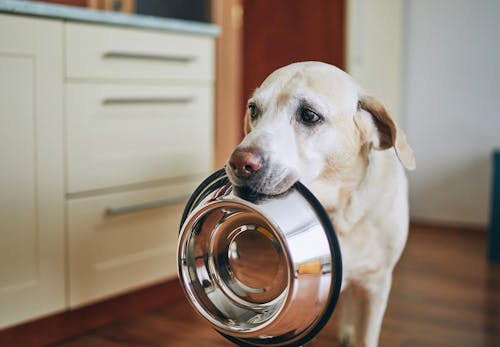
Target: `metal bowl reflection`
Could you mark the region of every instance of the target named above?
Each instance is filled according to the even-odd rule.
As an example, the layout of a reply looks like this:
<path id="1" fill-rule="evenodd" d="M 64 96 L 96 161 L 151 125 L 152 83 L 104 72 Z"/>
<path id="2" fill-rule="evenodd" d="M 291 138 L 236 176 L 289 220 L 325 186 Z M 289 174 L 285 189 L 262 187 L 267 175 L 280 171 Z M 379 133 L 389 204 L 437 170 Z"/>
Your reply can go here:
<path id="1" fill-rule="evenodd" d="M 320 204 L 304 186 L 297 182 L 285 195 L 269 198 L 250 198 L 240 196 L 234 192 L 224 173 L 221 169 L 202 183 L 192 196 L 184 212 L 178 246 L 178 271 L 184 291 L 195 310 L 217 330 L 235 343 L 245 346 L 283 346 L 300 345 L 311 339 L 324 325 L 333 311 L 339 295 L 342 275 L 340 250 L 332 225 Z"/>

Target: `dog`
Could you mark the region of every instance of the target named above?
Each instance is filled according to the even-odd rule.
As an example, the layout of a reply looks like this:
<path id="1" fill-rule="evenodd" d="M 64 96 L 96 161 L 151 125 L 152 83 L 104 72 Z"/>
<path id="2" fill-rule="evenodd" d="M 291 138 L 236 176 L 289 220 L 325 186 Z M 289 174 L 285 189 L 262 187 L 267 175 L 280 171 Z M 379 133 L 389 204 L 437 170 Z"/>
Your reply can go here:
<path id="1" fill-rule="evenodd" d="M 407 189 L 407 181 L 404 168 L 411 170 L 415 169 L 415 157 L 402 132 L 380 102 L 366 94 L 347 73 L 329 64 L 318 62 L 299 62 L 280 68 L 269 75 L 249 100 L 244 122 L 245 137 L 232 153 L 226 164 L 226 172 L 233 186 L 252 190 L 256 193 L 270 196 L 284 193 L 298 180 L 308 187 L 319 200 L 327 212 L 337 233 L 343 258 L 342 305 L 339 322 L 339 340 L 343 346 L 377 347 L 378 340 L 391 286 L 393 270 L 404 248 L 407 239 L 409 220 Z"/>

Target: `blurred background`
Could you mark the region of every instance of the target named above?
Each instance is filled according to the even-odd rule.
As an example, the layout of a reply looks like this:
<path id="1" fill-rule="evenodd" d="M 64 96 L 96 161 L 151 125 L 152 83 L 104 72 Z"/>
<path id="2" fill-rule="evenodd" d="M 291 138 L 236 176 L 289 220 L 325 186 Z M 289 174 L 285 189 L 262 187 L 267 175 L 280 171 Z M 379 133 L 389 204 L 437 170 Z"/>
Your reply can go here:
<path id="1" fill-rule="evenodd" d="M 317 60 L 335 65 L 347 71 L 372 95 L 381 100 L 405 133 L 416 155 L 417 169 L 409 174 L 411 229 L 408 247 L 395 274 L 394 286 L 381 337 L 381 346 L 500 346 L 500 270 L 495 263 L 500 257 L 500 160 L 494 160 L 494 153 L 500 149 L 500 0 L 240 0 L 54 0 L 32 2 L 38 4 L 52 3 L 83 11 L 95 10 L 215 25 L 220 30 L 214 37 L 213 79 L 203 84 L 213 89 L 213 103 L 208 103 L 208 115 L 214 119 L 207 138 L 213 140 L 213 154 L 210 148 L 210 170 L 222 167 L 232 150 L 243 138 L 242 123 L 247 98 L 272 70 L 296 61 Z M 106 346 L 162 345 L 169 346 L 219 346 L 227 343 L 203 325 L 182 302 L 180 291 L 170 275 L 88 301 L 91 306 L 74 306 L 67 310 L 68 292 L 59 313 L 44 320 L 41 314 L 16 321 L 7 317 L 4 331 L 0 333 L 0 345 L 10 346 L 20 336 L 24 336 L 27 345 Z M 326 346 L 334 341 L 335 317 L 312 346 Z M 85 199 L 87 193 L 70 193 L 65 199 Z M 8 26 L 1 27 L 0 40 L 7 37 Z M 131 303 L 130 310 L 117 309 L 125 302 Z M 166 290 L 172 298 L 167 304 L 162 295 Z M 89 315 L 95 323 L 90 323 L 81 316 Z M 0 307 L 9 305 L 8 300 L 0 300 Z M 71 328 L 63 324 L 66 319 L 73 322 Z M 1 237 L 7 238 L 6 223 Z M 190 333 L 175 334 L 180 328 Z M 116 192 L 110 188 L 97 193 Z M 104 82 L 115 80 L 102 76 Z M 2 297 L 11 287 L 5 286 Z"/>
<path id="2" fill-rule="evenodd" d="M 218 41 L 218 76 L 224 90 L 219 88 L 218 108 L 223 110 L 227 103 L 235 103 L 228 115 L 215 115 L 232 119 L 228 122 L 241 122 L 246 100 L 257 86 L 274 70 L 291 62 L 313 60 L 328 62 L 347 71 L 369 92 L 383 101 L 405 131 L 418 159 L 419 169 L 411 174 L 411 200 L 412 216 L 421 220 L 472 225 L 486 227 L 489 215 L 492 151 L 500 146 L 499 87 L 500 69 L 497 63 L 500 48 L 496 38 L 499 31 L 499 10 L 497 1 L 423 1 L 317 0 L 313 2 L 280 0 L 269 1 L 151 0 L 122 1 L 100 0 L 47 0 L 46 2 L 104 9 L 216 23 L 222 28 Z M 222 166 L 230 150 L 230 145 L 217 154 L 216 167 Z M 235 130 L 228 134 L 218 133 L 216 141 L 225 136 L 232 137 Z"/>

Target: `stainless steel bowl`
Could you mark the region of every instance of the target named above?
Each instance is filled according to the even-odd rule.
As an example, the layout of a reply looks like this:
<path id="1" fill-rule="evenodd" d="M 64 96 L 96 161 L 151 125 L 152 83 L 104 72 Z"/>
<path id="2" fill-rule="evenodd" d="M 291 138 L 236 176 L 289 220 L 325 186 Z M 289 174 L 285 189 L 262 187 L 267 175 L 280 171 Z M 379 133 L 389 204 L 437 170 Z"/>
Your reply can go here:
<path id="1" fill-rule="evenodd" d="M 220 170 L 205 180 L 195 191 L 187 205 L 182 218 L 178 247 L 178 271 L 184 291 L 195 310 L 218 331 L 231 341 L 243 346 L 299 346 L 313 338 L 330 318 L 339 296 L 342 276 L 341 254 L 334 230 L 323 208 L 314 196 L 301 183 L 296 183 L 287 193 L 277 197 L 268 198 L 236 194 L 225 174 L 224 170 Z"/>

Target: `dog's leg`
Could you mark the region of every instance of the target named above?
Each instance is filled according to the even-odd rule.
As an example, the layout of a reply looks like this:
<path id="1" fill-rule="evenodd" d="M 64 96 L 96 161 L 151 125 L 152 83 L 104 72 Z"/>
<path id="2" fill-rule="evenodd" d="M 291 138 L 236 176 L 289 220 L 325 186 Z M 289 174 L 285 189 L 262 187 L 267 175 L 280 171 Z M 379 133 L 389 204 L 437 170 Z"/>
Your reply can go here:
<path id="1" fill-rule="evenodd" d="M 390 271 L 388 274 L 370 281 L 365 293 L 366 297 L 365 306 L 363 311 L 364 317 L 364 326 L 361 333 L 362 346 L 367 347 L 377 347 L 383 319 L 387 303 L 392 281 L 392 274 Z"/>
<path id="2" fill-rule="evenodd" d="M 342 294 L 339 327 L 339 339 L 342 347 L 356 347 L 359 340 L 357 337 L 361 328 L 361 318 L 360 313 L 361 305 L 360 288 L 353 286 L 349 286 Z"/>

